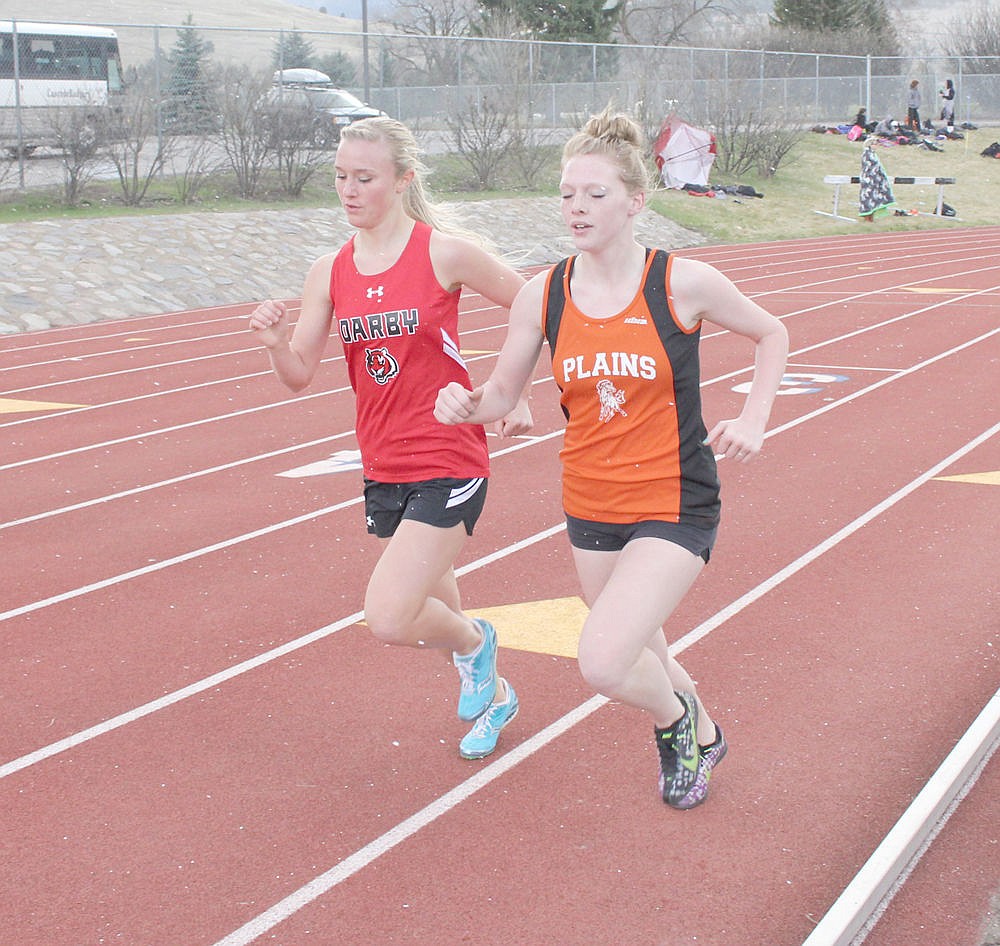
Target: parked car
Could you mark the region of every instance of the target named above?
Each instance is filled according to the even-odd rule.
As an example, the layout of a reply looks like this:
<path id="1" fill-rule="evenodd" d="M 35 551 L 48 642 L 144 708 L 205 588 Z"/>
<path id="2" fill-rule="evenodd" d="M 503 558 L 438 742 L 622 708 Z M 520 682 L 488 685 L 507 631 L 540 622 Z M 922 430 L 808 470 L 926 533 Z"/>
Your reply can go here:
<path id="1" fill-rule="evenodd" d="M 322 147 L 333 147 L 339 141 L 341 128 L 361 119 L 385 115 L 386 113 L 363 102 L 347 91 L 334 86 L 328 75 L 317 70 L 302 68 L 275 71 L 274 84 L 268 94 L 268 106 L 298 117 L 307 116 L 308 123 L 312 130 L 312 143 Z"/>

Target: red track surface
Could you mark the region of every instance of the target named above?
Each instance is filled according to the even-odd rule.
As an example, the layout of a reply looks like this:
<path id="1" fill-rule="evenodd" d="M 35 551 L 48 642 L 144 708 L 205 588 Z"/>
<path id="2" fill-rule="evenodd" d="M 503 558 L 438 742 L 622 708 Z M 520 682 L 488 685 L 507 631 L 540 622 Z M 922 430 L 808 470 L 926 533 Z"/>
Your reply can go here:
<path id="1" fill-rule="evenodd" d="M 764 456 L 748 468 L 722 464 L 725 518 L 713 560 L 670 628 L 732 744 L 704 807 L 682 814 L 659 802 L 648 722 L 632 709 L 591 697 L 569 657 L 503 647 L 502 668 L 519 692 L 523 709 L 491 759 L 471 764 L 457 758 L 456 677 L 446 658 L 378 645 L 357 621 L 376 545 L 364 534 L 357 472 L 291 478 L 276 475 L 354 447 L 352 399 L 335 339 L 322 374 L 305 397 L 286 397 L 244 328 L 248 306 L 142 318 L 0 339 L 0 546 L 4 571 L 0 607 L 1 942 L 26 946 L 198 946 L 217 943 L 430 944 L 785 946 L 800 945 L 1000 685 L 997 576 L 1000 487 L 942 477 L 1000 472 L 1000 228 L 857 237 L 695 250 L 786 322 L 792 341 L 787 395 L 779 398 Z M 462 595 L 472 613 L 577 594 L 560 515 L 558 480 L 559 413 L 552 381 L 539 380 L 535 439 L 495 457 L 487 511 L 463 559 Z M 994 757 L 868 938 L 876 946 L 975 946 L 990 896 L 1000 885 L 1000 766 Z M 746 343 L 706 325 L 702 349 L 706 419 L 734 414 L 751 367 Z M 501 314 L 469 298 L 463 340 L 476 378 L 487 374 L 504 334 Z M 81 406 L 51 410 L 14 401 Z"/>

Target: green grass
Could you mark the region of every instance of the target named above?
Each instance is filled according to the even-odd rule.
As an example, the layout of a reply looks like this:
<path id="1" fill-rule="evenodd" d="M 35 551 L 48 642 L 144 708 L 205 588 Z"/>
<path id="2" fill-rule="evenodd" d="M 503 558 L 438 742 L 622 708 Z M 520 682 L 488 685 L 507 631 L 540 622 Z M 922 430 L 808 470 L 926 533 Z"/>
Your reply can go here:
<path id="1" fill-rule="evenodd" d="M 945 187 L 945 201 L 958 210 L 958 218 L 926 216 L 886 217 L 871 224 L 833 219 L 813 212 L 832 210 L 832 187 L 822 182 L 827 174 L 858 175 L 863 144 L 848 141 L 845 136 L 807 133 L 771 179 L 748 175 L 736 179 L 714 172 L 710 179 L 716 184 L 750 183 L 764 198 L 693 198 L 683 191 L 661 190 L 650 197 L 651 209 L 701 234 L 712 243 L 756 242 L 857 232 L 862 226 L 869 230 L 905 230 L 993 224 L 1000 219 L 1000 161 L 982 157 L 979 152 L 1000 135 L 999 129 L 986 128 L 968 132 L 964 141 L 943 141 L 941 153 L 911 146 L 877 147 L 877 151 L 889 176 L 955 176 L 958 184 Z M 264 186 L 256 200 L 241 200 L 233 191 L 231 182 L 222 176 L 207 181 L 195 203 L 181 204 L 170 180 L 156 181 L 142 208 L 124 207 L 116 182 L 93 182 L 86 188 L 82 205 L 71 209 L 61 206 L 61 189 L 11 191 L 9 180 L 0 200 L 0 224 L 34 220 L 86 218 L 143 214 L 323 207 L 336 204 L 331 167 L 317 171 L 298 200 L 287 200 L 273 184 Z M 453 156 L 432 156 L 427 160 L 433 171 L 430 181 L 435 197 L 442 200 L 479 200 L 556 194 L 558 150 L 553 148 L 551 166 L 537 178 L 547 182 L 543 190 L 520 189 L 470 190 L 465 185 L 469 171 Z M 933 211 L 937 198 L 936 186 L 900 185 L 894 188 L 898 206 L 904 210 Z M 840 214 L 856 219 L 858 186 L 845 186 L 841 192 Z"/>
<path id="2" fill-rule="evenodd" d="M 932 216 L 883 217 L 871 225 L 857 221 L 858 186 L 842 186 L 839 213 L 855 222 L 836 220 L 813 211 L 832 211 L 833 186 L 822 183 L 825 175 L 859 175 L 863 143 L 850 142 L 845 136 L 807 133 L 772 179 L 748 176 L 732 181 L 717 173 L 710 176 L 713 184 L 746 183 L 765 194 L 764 198 L 717 199 L 693 198 L 683 191 L 659 191 L 650 202 L 657 212 L 706 236 L 711 242 L 726 243 L 765 241 L 859 232 L 859 228 L 891 231 L 994 224 L 1000 219 L 1000 160 L 981 157 L 980 152 L 998 136 L 998 130 L 988 128 L 965 132 L 965 141 L 943 141 L 941 153 L 914 146 L 875 147 L 888 176 L 956 177 L 957 183 L 944 188 L 944 200 L 957 210 L 957 219 Z M 932 212 L 937 204 L 937 186 L 896 185 L 893 192 L 899 209 Z"/>

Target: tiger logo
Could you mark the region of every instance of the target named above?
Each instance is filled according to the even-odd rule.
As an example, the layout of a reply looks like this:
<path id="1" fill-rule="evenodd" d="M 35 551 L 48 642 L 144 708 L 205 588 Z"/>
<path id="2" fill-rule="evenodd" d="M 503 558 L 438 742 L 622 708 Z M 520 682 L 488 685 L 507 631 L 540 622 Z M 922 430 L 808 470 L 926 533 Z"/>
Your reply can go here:
<path id="1" fill-rule="evenodd" d="M 604 423 L 608 422 L 617 414 L 628 417 L 627 413 L 621 406 L 625 401 L 625 395 L 624 391 L 616 389 L 611 379 L 603 379 L 597 383 L 596 388 L 600 405 L 600 413 L 599 420 Z"/>
<path id="2" fill-rule="evenodd" d="M 375 349 L 366 349 L 366 369 L 372 378 L 380 385 L 386 385 L 399 374 L 399 364 L 385 346 Z"/>

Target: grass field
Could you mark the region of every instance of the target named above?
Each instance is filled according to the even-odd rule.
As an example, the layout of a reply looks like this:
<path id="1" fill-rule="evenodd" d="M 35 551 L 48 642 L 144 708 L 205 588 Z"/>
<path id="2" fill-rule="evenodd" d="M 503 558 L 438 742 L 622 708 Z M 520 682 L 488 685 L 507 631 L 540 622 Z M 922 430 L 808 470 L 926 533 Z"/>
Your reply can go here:
<path id="1" fill-rule="evenodd" d="M 814 212 L 832 210 L 833 187 L 822 182 L 825 174 L 858 175 L 864 144 L 850 141 L 844 136 L 807 133 L 770 179 L 749 175 L 734 179 L 716 173 L 711 176 L 712 184 L 750 183 L 764 198 L 695 198 L 682 191 L 659 191 L 649 199 L 652 209 L 716 243 L 754 242 L 855 232 L 860 227 L 883 230 L 905 230 L 991 224 L 1000 219 L 1000 161 L 979 154 L 985 147 L 1000 136 L 1000 128 L 983 128 L 965 132 L 965 141 L 941 141 L 941 153 L 911 146 L 877 146 L 878 153 L 889 176 L 954 177 L 958 183 L 945 187 L 944 200 L 958 211 L 954 219 L 926 215 L 936 207 L 937 187 L 901 184 L 894 189 L 899 209 L 922 211 L 921 215 L 883 217 L 872 225 L 856 220 L 858 186 L 843 187 L 839 213 L 853 220 L 837 220 Z M 117 184 L 107 181 L 88 184 L 84 206 L 70 210 L 61 205 L 59 189 L 6 192 L 0 203 L 0 224 L 31 220 L 174 212 L 232 211 L 324 206 L 336 201 L 331 168 L 317 172 L 297 202 L 272 194 L 250 202 L 232 196 L 232 183 L 220 178 L 203 189 L 200 203 L 180 205 L 170 180 L 156 182 L 143 209 L 122 207 Z M 546 183 L 543 191 L 467 191 L 460 182 L 468 175 L 453 155 L 430 156 L 432 192 L 441 200 L 493 199 L 556 193 L 558 151 L 552 148 L 550 167 L 537 178 Z"/>
<path id="2" fill-rule="evenodd" d="M 1000 135 L 1000 129 L 984 128 L 965 132 L 965 141 L 941 141 L 942 153 L 911 146 L 877 146 L 876 150 L 888 176 L 954 177 L 958 183 L 944 188 L 944 200 L 957 210 L 957 219 L 928 216 L 886 217 L 871 225 L 857 220 L 858 186 L 842 187 L 839 213 L 855 220 L 842 222 L 813 212 L 832 210 L 833 187 L 822 182 L 825 175 L 859 175 L 863 143 L 851 142 L 845 136 L 808 133 L 772 179 L 741 178 L 739 183 L 749 183 L 766 196 L 762 199 L 742 198 L 740 204 L 731 199 L 692 198 L 684 192 L 670 191 L 656 195 L 653 207 L 673 220 L 706 235 L 713 242 L 763 241 L 856 232 L 860 227 L 882 230 L 906 230 L 996 223 L 1000 216 L 1000 160 L 982 157 L 980 152 Z M 893 189 L 899 209 L 932 213 L 937 203 L 937 186 L 899 185 Z M 738 183 L 713 177 L 712 183 Z"/>

